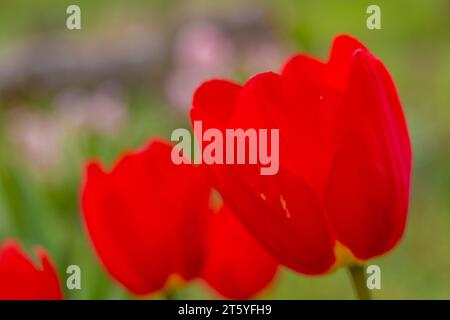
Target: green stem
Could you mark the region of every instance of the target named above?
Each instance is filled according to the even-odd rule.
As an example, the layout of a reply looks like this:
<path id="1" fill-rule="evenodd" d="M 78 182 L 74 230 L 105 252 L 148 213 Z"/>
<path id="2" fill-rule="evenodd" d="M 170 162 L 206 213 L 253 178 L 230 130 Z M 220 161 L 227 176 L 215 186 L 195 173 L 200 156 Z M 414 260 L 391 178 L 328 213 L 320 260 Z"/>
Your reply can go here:
<path id="1" fill-rule="evenodd" d="M 371 295 L 369 290 L 367 287 L 365 273 L 365 268 L 364 266 L 360 266 L 354 265 L 356 266 L 350 266 L 349 269 L 355 291 L 359 300 L 369 300 L 371 299 Z"/>
<path id="2" fill-rule="evenodd" d="M 177 300 L 177 295 L 175 291 L 173 290 L 169 290 L 164 293 L 165 300 Z"/>
<path id="3" fill-rule="evenodd" d="M 185 296 L 181 290 L 173 289 L 169 289 L 165 291 L 163 295 L 165 300 L 181 300 L 186 299 Z"/>

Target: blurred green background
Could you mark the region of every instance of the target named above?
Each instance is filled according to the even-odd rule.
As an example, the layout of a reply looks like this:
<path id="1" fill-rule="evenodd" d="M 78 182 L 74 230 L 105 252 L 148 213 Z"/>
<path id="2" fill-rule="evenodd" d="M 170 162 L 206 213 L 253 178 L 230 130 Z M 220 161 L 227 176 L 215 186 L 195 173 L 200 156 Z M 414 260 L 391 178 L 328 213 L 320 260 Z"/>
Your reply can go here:
<path id="1" fill-rule="evenodd" d="M 99 1 L 1 0 L 0 5 L 0 240 L 13 237 L 19 239 L 29 249 L 35 244 L 41 244 L 50 252 L 65 283 L 65 268 L 71 264 L 80 265 L 82 273 L 82 290 L 66 291 L 66 298 L 83 299 L 131 298 L 124 290 L 109 279 L 94 256 L 80 219 L 78 195 L 85 162 L 95 156 L 110 165 L 124 150 L 140 147 L 153 135 L 168 137 L 174 128 L 189 125 L 187 113 L 192 91 L 203 80 L 213 77 L 225 77 L 240 81 L 257 72 L 277 70 L 288 56 L 300 51 L 326 58 L 332 38 L 339 33 L 348 33 L 360 39 L 385 63 L 396 81 L 408 121 L 414 149 L 414 171 L 410 216 L 406 233 L 399 247 L 388 255 L 372 262 L 382 269 L 382 289 L 372 292 L 377 299 L 450 299 L 450 0 L 385 1 L 180 1 Z M 345 269 L 318 278 L 300 276 L 283 269 L 274 284 L 259 297 L 273 299 L 355 298 Z M 185 298 L 216 298 L 214 293 L 198 281 L 181 290 L 180 295 Z M 82 30 L 66 30 L 66 9 L 69 4 L 78 4 L 81 8 Z M 381 7 L 382 30 L 368 30 L 366 9 L 372 3 Z"/>

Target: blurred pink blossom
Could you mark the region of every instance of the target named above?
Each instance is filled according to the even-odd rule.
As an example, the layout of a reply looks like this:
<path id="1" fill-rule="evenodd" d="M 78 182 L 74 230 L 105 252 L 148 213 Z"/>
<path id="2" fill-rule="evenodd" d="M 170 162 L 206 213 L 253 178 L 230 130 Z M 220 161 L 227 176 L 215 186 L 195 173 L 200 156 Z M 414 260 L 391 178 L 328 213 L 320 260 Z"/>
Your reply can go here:
<path id="1" fill-rule="evenodd" d="M 231 41 L 223 31 L 215 25 L 208 23 L 196 23 L 187 24 L 177 35 L 174 44 L 174 55 L 173 59 L 174 67 L 173 71 L 168 77 L 166 84 L 166 92 L 170 103 L 176 107 L 186 112 L 190 107 L 192 93 L 198 85 L 206 79 L 214 77 L 225 77 L 231 73 L 233 62 L 234 49 Z"/>
<path id="2" fill-rule="evenodd" d="M 8 125 L 7 132 L 11 142 L 25 161 L 36 171 L 47 171 L 57 165 L 61 157 L 60 151 L 62 141 L 58 124 L 55 122 L 53 117 L 49 117 L 31 110 L 25 107 L 20 107 L 12 110 L 8 116 Z"/>
<path id="3" fill-rule="evenodd" d="M 9 139 L 29 166 L 38 173 L 48 171 L 58 165 L 63 157 L 64 144 L 69 133 L 95 132 L 106 135 L 113 135 L 124 125 L 127 117 L 127 110 L 124 100 L 122 91 L 120 87 L 112 84 L 105 84 L 98 87 L 92 92 L 86 92 L 75 89 L 68 89 L 56 97 L 53 103 L 54 108 L 48 112 L 41 112 L 33 111 L 31 106 L 14 108 L 8 116 L 7 131 Z"/>
<path id="4" fill-rule="evenodd" d="M 127 110 L 123 96 L 122 88 L 115 84 L 108 83 L 100 86 L 93 93 L 88 93 L 75 89 L 68 89 L 57 96 L 54 102 L 57 114 L 62 126 L 74 129 L 89 130 L 103 134 L 112 135 L 123 126 L 127 118 Z"/>

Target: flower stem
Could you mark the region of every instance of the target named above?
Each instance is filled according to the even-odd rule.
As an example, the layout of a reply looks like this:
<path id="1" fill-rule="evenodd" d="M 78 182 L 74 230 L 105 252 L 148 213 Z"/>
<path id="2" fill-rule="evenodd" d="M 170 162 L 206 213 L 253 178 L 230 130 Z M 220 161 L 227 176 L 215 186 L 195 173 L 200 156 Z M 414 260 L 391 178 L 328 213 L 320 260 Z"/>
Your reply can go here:
<path id="1" fill-rule="evenodd" d="M 165 300 L 178 300 L 179 296 L 178 298 L 178 292 L 175 291 L 177 290 L 168 290 L 164 292 L 164 296 Z"/>
<path id="2" fill-rule="evenodd" d="M 358 299 L 363 300 L 369 300 L 371 299 L 371 295 L 366 283 L 365 273 L 364 270 L 365 270 L 364 266 L 360 266 L 354 265 L 356 266 L 350 266 L 349 269 L 353 284 Z"/>

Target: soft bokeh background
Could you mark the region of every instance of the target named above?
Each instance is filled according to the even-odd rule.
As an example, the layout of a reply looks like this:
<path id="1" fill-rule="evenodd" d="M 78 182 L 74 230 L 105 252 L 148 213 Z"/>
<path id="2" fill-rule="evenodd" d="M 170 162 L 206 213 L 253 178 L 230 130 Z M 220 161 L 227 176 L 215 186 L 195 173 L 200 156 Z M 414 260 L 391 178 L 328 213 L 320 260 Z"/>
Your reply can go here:
<path id="1" fill-rule="evenodd" d="M 193 89 L 202 81 L 212 77 L 227 77 L 241 82 L 254 73 L 279 69 L 283 60 L 300 50 L 326 59 L 333 36 L 345 32 L 358 37 L 385 63 L 396 81 L 408 120 L 414 147 L 414 174 L 410 218 L 405 236 L 399 247 L 389 255 L 373 261 L 382 268 L 382 289 L 374 292 L 376 298 L 438 299 L 450 297 L 450 0 L 384 1 L 191 1 L 105 1 L 1 0 L 0 5 L 0 240 L 11 237 L 19 238 L 29 250 L 33 244 L 43 244 L 52 255 L 65 283 L 65 268 L 71 264 L 80 265 L 82 272 L 82 291 L 66 291 L 67 298 L 131 298 L 126 292 L 109 279 L 95 258 L 80 220 L 78 194 L 85 161 L 96 156 L 109 165 L 122 151 L 142 146 L 152 134 L 168 137 L 175 127 L 189 127 L 187 113 Z M 299 276 L 284 269 L 271 288 L 259 297 L 281 299 L 354 298 L 345 269 L 320 278 Z M 67 31 L 65 24 L 68 4 L 80 4 L 82 11 L 82 31 Z M 382 15 L 382 30 L 367 30 L 366 25 L 366 9 L 369 4 L 379 4 Z M 179 292 L 183 298 L 213 298 L 217 296 L 198 281 Z"/>

